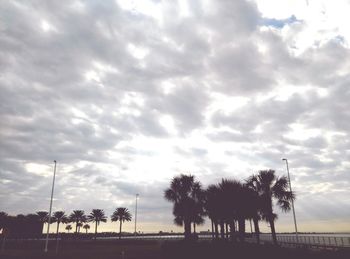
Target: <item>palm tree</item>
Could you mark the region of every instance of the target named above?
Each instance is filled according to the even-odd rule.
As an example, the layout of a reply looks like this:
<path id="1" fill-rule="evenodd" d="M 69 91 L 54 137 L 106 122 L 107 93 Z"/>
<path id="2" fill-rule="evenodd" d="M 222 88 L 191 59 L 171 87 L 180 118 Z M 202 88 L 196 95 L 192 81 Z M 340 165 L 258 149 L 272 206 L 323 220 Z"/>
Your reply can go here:
<path id="1" fill-rule="evenodd" d="M 35 213 L 38 215 L 40 223 L 41 222 L 43 226 L 44 228 L 44 224 L 47 223 L 48 223 L 48 216 L 49 218 L 48 212 L 44 211 L 39 211 Z"/>
<path id="2" fill-rule="evenodd" d="M 288 212 L 291 208 L 291 201 L 295 199 L 295 194 L 288 190 L 288 179 L 284 176 L 279 178 L 275 176 L 275 171 L 270 169 L 271 170 L 265 170 L 259 171 L 258 175 L 250 177 L 250 181 L 254 183 L 259 194 L 262 207 L 262 215 L 265 220 L 269 222 L 271 229 L 272 236 L 274 244 L 277 244 L 276 232 L 274 222 L 277 218 L 277 214 L 273 213 L 273 199 L 277 199 L 277 205 L 281 208 L 283 212 Z"/>
<path id="3" fill-rule="evenodd" d="M 90 225 L 86 224 L 82 227 L 85 229 L 87 235 L 88 230 L 90 229 Z"/>
<path id="4" fill-rule="evenodd" d="M 64 211 L 57 211 L 53 214 L 53 218 L 52 222 L 56 222 L 57 223 L 56 238 L 57 240 L 58 236 L 59 228 L 60 223 L 64 223 L 68 221 L 68 220 L 67 216 L 66 216 Z"/>
<path id="5" fill-rule="evenodd" d="M 170 185 L 169 189 L 165 190 L 164 195 L 165 199 L 169 201 L 174 203 L 173 211 L 173 215 L 175 216 L 174 222 L 178 225 L 184 225 L 184 231 L 185 239 L 189 239 L 191 235 L 191 223 L 197 218 L 204 215 L 203 206 L 203 202 L 198 200 L 198 195 L 202 192 L 200 187 L 200 183 L 194 180 L 194 176 L 190 175 L 185 175 L 181 174 L 181 175 L 173 178 Z"/>
<path id="6" fill-rule="evenodd" d="M 70 222 L 74 222 L 76 225 L 76 233 L 80 232 L 80 228 L 82 225 L 83 222 L 84 224 L 87 220 L 86 216 L 83 210 L 74 210 L 69 217 Z"/>
<path id="7" fill-rule="evenodd" d="M 78 232 L 76 233 L 80 233 L 80 228 L 83 227 L 83 223 L 80 222 L 77 224 L 78 228 Z"/>
<path id="8" fill-rule="evenodd" d="M 119 220 L 120 224 L 119 233 L 119 239 L 121 239 L 122 227 L 122 223 L 125 221 L 131 221 L 132 217 L 128 209 L 127 208 L 119 207 L 113 213 L 111 217 L 112 222 L 115 222 Z"/>
<path id="9" fill-rule="evenodd" d="M 69 233 L 72 228 L 72 227 L 69 223 L 65 228 L 68 232 Z"/>
<path id="10" fill-rule="evenodd" d="M 193 211 L 194 210 L 192 215 L 191 220 L 193 223 L 193 232 L 196 233 L 196 225 L 201 225 L 205 223 L 205 221 L 203 217 L 205 214 L 204 208 L 205 198 L 205 193 L 201 186 L 200 182 L 195 182 L 193 185 L 193 190 L 191 193 L 191 197 L 194 201 L 195 202 L 195 206 L 193 207 Z"/>
<path id="11" fill-rule="evenodd" d="M 259 220 L 261 220 L 262 207 L 261 204 L 262 203 L 257 184 L 256 180 L 256 176 L 252 175 L 254 176 L 252 176 L 246 180 L 246 184 L 245 185 L 250 191 L 250 200 L 249 204 L 251 205 L 250 215 L 249 219 L 253 219 L 254 226 L 254 230 L 258 245 L 259 243 L 260 245 L 260 237 Z"/>
<path id="12" fill-rule="evenodd" d="M 222 179 L 218 186 L 219 190 L 219 201 L 220 205 L 219 210 L 220 215 L 221 237 L 224 238 L 224 223 L 228 224 L 230 225 L 231 239 L 234 239 L 235 235 L 235 221 L 238 220 L 239 226 L 239 232 L 241 239 L 241 241 L 245 231 L 244 228 L 245 227 L 244 222 L 245 219 L 242 211 L 241 211 L 241 203 L 242 205 L 241 199 L 243 198 L 242 193 L 242 185 L 239 181 L 233 180 Z"/>
<path id="13" fill-rule="evenodd" d="M 95 222 L 95 238 L 96 240 L 97 232 L 97 227 L 100 223 L 101 222 L 107 222 L 107 217 L 105 215 L 104 211 L 100 209 L 93 209 L 89 216 L 88 217 L 88 221 L 91 222 Z"/>
<path id="14" fill-rule="evenodd" d="M 218 224 L 220 216 L 220 208 L 219 208 L 221 204 L 219 198 L 219 193 L 220 191 L 217 185 L 209 185 L 205 192 L 205 199 L 204 208 L 207 216 L 210 218 L 212 227 L 212 232 L 213 238 L 218 238 Z"/>

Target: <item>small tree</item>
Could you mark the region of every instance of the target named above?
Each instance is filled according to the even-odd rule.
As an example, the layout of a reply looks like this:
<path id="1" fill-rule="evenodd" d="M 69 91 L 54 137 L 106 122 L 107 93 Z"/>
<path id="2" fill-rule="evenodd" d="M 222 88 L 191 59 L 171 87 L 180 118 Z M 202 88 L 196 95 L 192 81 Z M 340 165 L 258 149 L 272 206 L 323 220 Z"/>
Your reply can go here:
<path id="1" fill-rule="evenodd" d="M 71 229 L 72 231 L 72 227 L 69 223 L 65 228 L 68 232 L 69 234 Z"/>
<path id="2" fill-rule="evenodd" d="M 83 227 L 85 230 L 87 235 L 89 228 L 90 230 L 90 226 L 87 224 L 86 223 Z"/>

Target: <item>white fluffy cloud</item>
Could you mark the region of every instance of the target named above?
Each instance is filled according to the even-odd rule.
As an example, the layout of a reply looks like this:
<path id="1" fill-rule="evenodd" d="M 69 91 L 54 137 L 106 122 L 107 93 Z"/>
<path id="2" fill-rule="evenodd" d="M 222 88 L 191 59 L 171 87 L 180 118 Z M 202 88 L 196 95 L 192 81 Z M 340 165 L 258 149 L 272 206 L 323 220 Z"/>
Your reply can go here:
<path id="1" fill-rule="evenodd" d="M 58 160 L 58 173 L 54 209 L 81 209 L 104 208 L 109 214 L 116 206 L 124 205 L 132 209 L 135 194 L 140 193 L 140 228 L 146 231 L 174 228 L 172 224 L 171 207 L 161 196 L 173 175 L 189 171 L 206 185 L 218 181 L 224 177 L 232 177 L 242 180 L 259 169 L 274 168 L 279 175 L 286 174 L 281 158 L 286 156 L 290 161 L 292 180 L 298 197 L 296 208 L 302 231 L 327 231 L 350 230 L 346 222 L 350 208 L 349 191 L 350 148 L 349 135 L 350 129 L 349 46 L 348 13 L 350 6 L 349 1 L 264 1 L 120 1 L 63 2 L 21 1 L 2 2 L 0 10 L 0 161 L 1 209 L 12 213 L 26 213 L 47 208 L 53 159 Z M 281 216 L 278 226 L 280 231 L 292 231 L 290 215 Z M 324 220 L 332 222 L 331 226 L 324 227 Z"/>

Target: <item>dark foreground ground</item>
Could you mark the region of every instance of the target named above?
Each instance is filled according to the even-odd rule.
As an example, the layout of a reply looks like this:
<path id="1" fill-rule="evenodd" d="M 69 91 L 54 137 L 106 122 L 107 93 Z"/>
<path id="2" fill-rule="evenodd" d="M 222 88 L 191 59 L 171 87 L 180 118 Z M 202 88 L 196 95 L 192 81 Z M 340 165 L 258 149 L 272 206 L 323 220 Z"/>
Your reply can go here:
<path id="1" fill-rule="evenodd" d="M 195 243 L 186 243 L 182 241 L 157 241 L 135 240 L 108 240 L 88 241 L 81 241 L 67 240 L 59 244 L 58 252 L 56 255 L 56 246 L 55 242 L 50 242 L 49 251 L 46 255 L 42 250 L 44 245 L 43 241 L 26 241 L 8 242 L 4 251 L 0 254 L 0 258 L 17 259 L 118 259 L 185 259 L 190 258 L 207 259 L 211 258 L 220 259 L 233 258 L 241 259 L 259 258 L 266 259 L 302 259 L 306 258 L 317 259 L 350 259 L 350 250 L 334 251 L 316 251 L 302 248 L 296 249 L 276 247 L 268 245 L 263 245 L 259 246 L 252 244 L 234 244 L 226 242 L 219 242 L 203 241 Z"/>

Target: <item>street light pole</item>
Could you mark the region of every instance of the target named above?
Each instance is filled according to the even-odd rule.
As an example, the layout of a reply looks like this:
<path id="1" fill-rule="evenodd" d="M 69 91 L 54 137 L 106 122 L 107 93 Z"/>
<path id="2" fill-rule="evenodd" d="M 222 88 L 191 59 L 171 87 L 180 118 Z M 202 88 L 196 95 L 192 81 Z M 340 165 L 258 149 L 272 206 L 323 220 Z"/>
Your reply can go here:
<path id="1" fill-rule="evenodd" d="M 294 204 L 293 198 L 291 202 L 292 204 L 292 208 L 294 221 L 295 229 L 296 240 L 297 244 L 299 242 L 298 239 L 298 233 L 296 219 Z M 288 160 L 285 158 L 281 159 L 286 162 L 286 165 L 288 177 L 289 184 L 291 194 L 292 193 L 292 189 L 290 177 L 289 170 Z"/>
<path id="2" fill-rule="evenodd" d="M 51 194 L 50 204 L 49 213 L 48 224 L 46 237 L 45 246 L 45 252 L 48 252 L 48 244 L 49 232 L 51 220 L 52 204 L 53 200 L 54 186 L 55 182 L 56 168 L 56 160 L 54 160 L 54 171 L 52 187 Z"/>
<path id="3" fill-rule="evenodd" d="M 135 205 L 135 227 L 134 234 L 136 237 L 137 233 L 137 227 L 136 229 L 137 223 L 137 203 L 139 195 L 140 194 L 136 194 Z"/>

